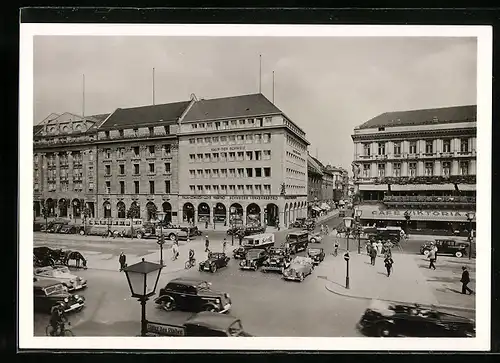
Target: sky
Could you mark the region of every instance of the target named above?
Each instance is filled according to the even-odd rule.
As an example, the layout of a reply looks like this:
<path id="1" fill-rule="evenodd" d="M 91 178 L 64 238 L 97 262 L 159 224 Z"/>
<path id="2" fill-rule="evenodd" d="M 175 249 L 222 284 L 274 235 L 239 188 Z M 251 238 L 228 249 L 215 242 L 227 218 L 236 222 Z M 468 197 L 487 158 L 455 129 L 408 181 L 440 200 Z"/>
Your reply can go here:
<path id="1" fill-rule="evenodd" d="M 85 74 L 85 115 L 108 113 L 119 107 L 132 107 L 152 104 L 152 69 L 155 68 L 155 104 L 188 100 L 191 94 L 207 99 L 255 93 L 259 93 L 259 55 L 262 55 L 261 92 L 272 102 L 272 72 L 275 72 L 275 105 L 304 130 L 310 143 L 309 152 L 324 163 L 343 167 L 350 171 L 353 157 L 353 144 L 351 136 L 355 127 L 384 112 L 476 104 L 477 56 L 477 43 L 475 38 L 406 37 L 402 38 L 378 37 L 311 37 L 297 38 L 275 37 L 214 37 L 36 36 L 34 42 L 34 125 L 52 113 L 70 112 L 81 115 L 83 111 L 83 74 Z"/>

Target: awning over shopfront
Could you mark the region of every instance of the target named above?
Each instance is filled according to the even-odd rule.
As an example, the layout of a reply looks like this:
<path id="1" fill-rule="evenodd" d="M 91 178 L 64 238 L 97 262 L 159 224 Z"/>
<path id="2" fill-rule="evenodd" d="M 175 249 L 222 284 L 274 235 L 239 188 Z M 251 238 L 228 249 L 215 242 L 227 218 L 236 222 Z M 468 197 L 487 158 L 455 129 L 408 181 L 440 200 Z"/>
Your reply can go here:
<path id="1" fill-rule="evenodd" d="M 463 210 L 453 210 L 421 209 L 409 209 L 408 211 L 411 217 L 411 221 L 433 221 L 456 222 L 468 222 L 466 213 L 469 211 Z M 379 206 L 363 205 L 357 207 L 362 210 L 361 220 L 397 220 L 404 221 L 405 219 L 404 214 L 407 209 L 386 209 Z"/>
<path id="2" fill-rule="evenodd" d="M 312 209 L 313 210 L 319 213 L 320 212 L 322 211 L 321 208 L 317 207 L 318 206 L 313 206 Z"/>
<path id="3" fill-rule="evenodd" d="M 362 191 L 388 191 L 388 185 L 386 184 L 360 184 L 359 186 L 359 190 Z"/>
<path id="4" fill-rule="evenodd" d="M 391 191 L 411 191 L 430 190 L 451 191 L 455 191 L 454 185 L 450 183 L 446 184 L 409 184 L 403 185 L 395 184 L 391 184 Z"/>
<path id="5" fill-rule="evenodd" d="M 474 184 L 458 184 L 458 189 L 461 191 L 476 191 L 476 185 Z"/>
<path id="6" fill-rule="evenodd" d="M 328 204 L 324 203 L 321 205 L 321 209 L 324 210 L 329 211 L 331 208 Z"/>

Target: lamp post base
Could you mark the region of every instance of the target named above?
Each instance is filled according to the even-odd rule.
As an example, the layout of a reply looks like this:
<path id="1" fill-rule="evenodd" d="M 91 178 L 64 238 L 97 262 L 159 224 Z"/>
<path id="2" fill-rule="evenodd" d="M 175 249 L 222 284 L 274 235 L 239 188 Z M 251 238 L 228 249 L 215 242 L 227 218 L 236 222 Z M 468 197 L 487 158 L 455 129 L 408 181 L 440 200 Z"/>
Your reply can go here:
<path id="1" fill-rule="evenodd" d="M 350 280 L 349 282 L 349 277 L 346 277 L 346 289 L 350 289 L 350 283 L 349 285 Z"/>

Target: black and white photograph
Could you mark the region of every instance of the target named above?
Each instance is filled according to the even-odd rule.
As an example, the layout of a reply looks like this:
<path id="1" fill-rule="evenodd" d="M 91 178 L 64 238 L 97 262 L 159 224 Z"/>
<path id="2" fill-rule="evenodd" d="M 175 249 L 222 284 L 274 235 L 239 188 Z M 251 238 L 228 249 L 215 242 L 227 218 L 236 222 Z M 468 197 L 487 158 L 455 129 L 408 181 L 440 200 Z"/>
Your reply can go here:
<path id="1" fill-rule="evenodd" d="M 171 349 L 402 350 L 489 350 L 490 318 L 491 79 L 492 29 L 482 26 L 380 26 L 162 25 L 22 24 L 20 50 L 20 147 L 19 348 Z"/>

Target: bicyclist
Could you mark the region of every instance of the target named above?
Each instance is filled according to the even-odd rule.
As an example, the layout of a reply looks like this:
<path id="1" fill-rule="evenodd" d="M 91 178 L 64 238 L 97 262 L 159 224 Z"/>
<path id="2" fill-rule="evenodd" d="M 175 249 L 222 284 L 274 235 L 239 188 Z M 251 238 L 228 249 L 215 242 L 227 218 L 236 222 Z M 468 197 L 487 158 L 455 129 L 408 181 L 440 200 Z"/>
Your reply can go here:
<path id="1" fill-rule="evenodd" d="M 52 307 L 51 311 L 51 315 L 50 324 L 51 325 L 53 329 L 51 335 L 53 336 L 57 336 L 61 334 L 64 330 L 65 326 L 65 322 L 69 322 L 64 312 L 64 304 L 61 302 Z"/>
<path id="2" fill-rule="evenodd" d="M 189 252 L 189 262 L 192 264 L 194 264 L 195 255 L 195 251 L 192 249 L 190 249 Z"/>

